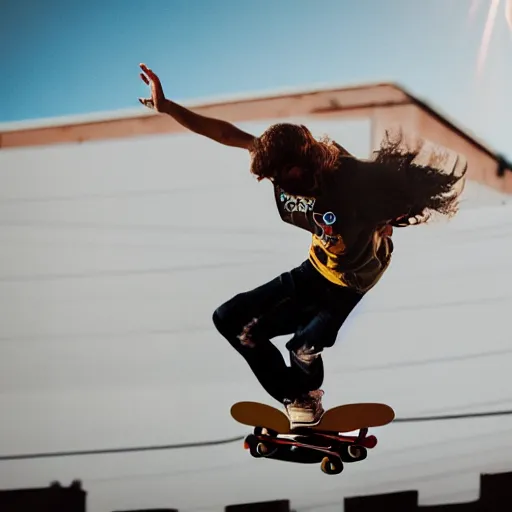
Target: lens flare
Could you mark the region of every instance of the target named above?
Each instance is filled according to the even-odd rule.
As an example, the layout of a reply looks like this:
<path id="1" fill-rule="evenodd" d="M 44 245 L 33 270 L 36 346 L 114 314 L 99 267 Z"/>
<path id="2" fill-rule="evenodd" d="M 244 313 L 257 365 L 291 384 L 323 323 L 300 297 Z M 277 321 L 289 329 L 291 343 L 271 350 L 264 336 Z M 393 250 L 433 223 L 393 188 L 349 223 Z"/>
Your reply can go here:
<path id="1" fill-rule="evenodd" d="M 505 17 L 509 28 L 512 32 L 512 0 L 506 0 L 505 7 Z"/>
<path id="2" fill-rule="evenodd" d="M 491 0 L 491 5 L 490 5 L 484 30 L 479 50 L 477 62 L 477 74 L 480 75 L 483 70 L 488 53 L 489 46 L 490 42 L 493 32 L 495 24 L 497 14 L 500 2 L 500 0 Z"/>

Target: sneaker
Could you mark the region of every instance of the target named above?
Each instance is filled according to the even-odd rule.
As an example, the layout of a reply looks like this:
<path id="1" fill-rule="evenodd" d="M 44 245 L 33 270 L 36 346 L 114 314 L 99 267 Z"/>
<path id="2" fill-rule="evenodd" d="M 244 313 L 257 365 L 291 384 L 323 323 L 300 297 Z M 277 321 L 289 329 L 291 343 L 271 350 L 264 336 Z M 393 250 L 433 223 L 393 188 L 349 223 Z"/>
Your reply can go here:
<path id="1" fill-rule="evenodd" d="M 321 401 L 324 392 L 321 390 L 315 390 L 293 401 L 288 401 L 284 404 L 290 423 L 291 428 L 314 426 L 319 423 L 324 413 Z"/>

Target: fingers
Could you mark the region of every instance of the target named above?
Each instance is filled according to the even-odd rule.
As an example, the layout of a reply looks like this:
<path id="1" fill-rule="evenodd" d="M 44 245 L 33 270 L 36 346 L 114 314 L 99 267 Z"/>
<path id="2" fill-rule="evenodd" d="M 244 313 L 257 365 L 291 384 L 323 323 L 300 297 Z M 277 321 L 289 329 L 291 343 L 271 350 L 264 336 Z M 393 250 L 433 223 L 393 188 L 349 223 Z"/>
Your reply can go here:
<path id="1" fill-rule="evenodd" d="M 155 83 L 158 79 L 154 73 L 145 65 L 144 64 L 140 64 L 139 66 L 143 72 L 139 74 L 140 78 L 143 80 L 146 85 L 151 86 L 155 84 Z"/>
<path id="2" fill-rule="evenodd" d="M 142 63 L 139 65 L 141 69 L 149 78 L 149 80 L 156 82 L 159 82 L 159 80 L 156 74 L 149 68 L 144 64 Z"/>
<path id="3" fill-rule="evenodd" d="M 145 64 L 141 63 L 139 65 L 143 73 L 139 74 L 144 82 L 151 87 L 153 95 L 159 95 L 159 96 L 163 95 L 163 89 L 160 81 L 157 75 L 149 68 Z"/>
<path id="4" fill-rule="evenodd" d="M 139 96 L 138 100 L 142 105 L 148 108 L 153 109 L 154 109 L 154 104 L 152 99 L 144 98 L 140 98 Z"/>
<path id="5" fill-rule="evenodd" d="M 149 68 L 144 64 L 139 64 L 141 70 L 140 77 L 146 85 L 150 86 L 151 94 L 151 99 L 139 98 L 139 102 L 143 105 L 151 109 L 158 110 L 160 102 L 165 99 L 163 89 L 161 85 L 160 81 L 156 74 Z"/>

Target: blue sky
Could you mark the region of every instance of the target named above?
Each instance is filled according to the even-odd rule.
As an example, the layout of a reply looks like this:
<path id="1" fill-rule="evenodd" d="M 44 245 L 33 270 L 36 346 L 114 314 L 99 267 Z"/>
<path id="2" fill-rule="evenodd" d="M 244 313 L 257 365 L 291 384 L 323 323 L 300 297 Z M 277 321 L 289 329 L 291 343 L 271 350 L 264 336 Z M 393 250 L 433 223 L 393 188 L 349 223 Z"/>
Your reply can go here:
<path id="1" fill-rule="evenodd" d="M 506 113 L 512 112 L 512 96 L 508 91 L 512 83 L 512 39 L 501 4 L 483 75 L 476 77 L 476 61 L 490 0 L 481 0 L 472 21 L 468 15 L 473 0 L 315 0 L 246 0 L 91 0 L 84 2 L 73 0 L 2 0 L 0 11 L 0 42 L 3 79 L 0 83 L 0 122 L 138 107 L 137 96 L 145 95 L 146 89 L 138 77 L 138 62 L 145 62 L 161 76 L 167 96 L 178 101 L 291 86 L 296 87 L 320 84 L 345 84 L 389 80 L 398 82 L 437 107 L 498 150 L 512 157 L 512 147 L 506 128 Z"/>

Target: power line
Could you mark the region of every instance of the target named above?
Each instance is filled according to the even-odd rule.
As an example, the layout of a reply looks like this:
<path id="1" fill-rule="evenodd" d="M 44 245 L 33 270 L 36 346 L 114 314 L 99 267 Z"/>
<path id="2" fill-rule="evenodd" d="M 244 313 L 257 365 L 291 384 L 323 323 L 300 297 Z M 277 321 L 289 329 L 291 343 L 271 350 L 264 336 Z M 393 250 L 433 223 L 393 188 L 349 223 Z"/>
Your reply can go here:
<path id="1" fill-rule="evenodd" d="M 54 458 L 76 456 L 95 455 L 156 451 L 172 450 L 177 449 L 194 448 L 227 444 L 242 441 L 246 435 L 222 439 L 187 443 L 163 445 L 134 446 L 130 447 L 72 451 L 50 452 L 6 455 L 0 455 L 0 462 L 18 460 L 29 460 L 45 458 Z M 461 419 L 468 419 L 485 417 L 508 416 L 512 415 L 512 409 L 498 411 L 478 412 L 445 415 L 402 418 L 396 418 L 392 423 L 417 423 L 427 421 L 443 421 Z"/>
<path id="2" fill-rule="evenodd" d="M 499 411 L 479 412 L 455 414 L 438 416 L 431 416 L 403 418 L 396 418 L 393 422 L 411 423 L 427 421 L 441 421 L 445 420 L 466 419 L 477 418 L 481 417 L 504 416 L 512 415 L 512 410 L 503 410 Z"/>
<path id="3" fill-rule="evenodd" d="M 190 448 L 227 444 L 243 440 L 245 436 L 238 436 L 219 440 L 215 440 L 196 442 L 165 445 L 158 445 L 138 446 L 119 448 L 114 448 L 74 451 L 49 452 L 25 454 L 4 455 L 0 456 L 0 461 L 7 461 L 32 459 L 51 458 L 75 456 L 108 454 L 137 452 L 156 451 Z"/>

